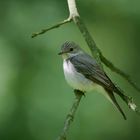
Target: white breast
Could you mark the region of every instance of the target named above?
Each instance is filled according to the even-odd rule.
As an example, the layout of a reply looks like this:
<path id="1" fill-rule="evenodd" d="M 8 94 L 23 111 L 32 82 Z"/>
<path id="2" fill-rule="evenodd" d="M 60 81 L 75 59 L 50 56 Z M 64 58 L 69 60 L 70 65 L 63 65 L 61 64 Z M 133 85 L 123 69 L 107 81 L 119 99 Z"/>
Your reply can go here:
<path id="1" fill-rule="evenodd" d="M 94 86 L 93 82 L 84 77 L 83 75 L 77 72 L 71 62 L 69 61 L 64 60 L 63 65 L 64 72 L 65 78 L 69 85 L 75 89 L 78 89 L 82 91 L 89 91 L 93 89 L 94 87 Z"/>

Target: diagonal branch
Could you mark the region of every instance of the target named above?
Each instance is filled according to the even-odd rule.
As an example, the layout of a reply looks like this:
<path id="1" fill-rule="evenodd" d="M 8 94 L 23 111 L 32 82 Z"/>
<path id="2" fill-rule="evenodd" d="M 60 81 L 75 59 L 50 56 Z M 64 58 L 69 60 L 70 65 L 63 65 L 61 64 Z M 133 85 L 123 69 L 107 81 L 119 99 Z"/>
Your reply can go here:
<path id="1" fill-rule="evenodd" d="M 33 33 L 31 36 L 32 38 L 37 37 L 37 36 L 45 33 L 50 30 L 60 27 L 60 26 L 72 21 L 72 20 L 73 19 L 69 18 L 56 24 L 48 28 L 44 29 L 43 29 L 39 32 Z"/>
<path id="2" fill-rule="evenodd" d="M 84 23 L 80 17 L 81 16 L 74 16 L 73 19 L 74 22 L 78 27 L 86 42 L 87 43 L 90 50 L 93 56 L 98 62 L 98 64 L 99 62 L 101 66 L 100 54 L 100 51 L 97 47 L 95 42 L 89 32 L 87 28 Z"/>
<path id="3" fill-rule="evenodd" d="M 84 93 L 78 90 L 74 90 L 75 94 L 75 99 L 73 104 L 66 118 L 64 125 L 63 130 L 61 134 L 58 138 L 57 140 L 66 140 L 66 137 L 71 124 L 74 119 L 75 115 L 76 112 L 79 105 L 81 99 L 84 94 Z"/>
<path id="4" fill-rule="evenodd" d="M 108 58 L 106 58 L 101 54 L 103 53 L 100 53 L 100 57 L 102 62 L 114 72 L 115 72 L 121 76 L 127 81 L 128 81 L 129 85 L 130 83 L 132 87 L 133 85 L 133 89 L 134 88 L 138 91 L 140 92 L 140 89 L 136 84 L 131 78 L 130 76 L 118 68 L 114 65 L 113 66 L 113 62 L 112 64 L 111 62 L 106 59 Z"/>

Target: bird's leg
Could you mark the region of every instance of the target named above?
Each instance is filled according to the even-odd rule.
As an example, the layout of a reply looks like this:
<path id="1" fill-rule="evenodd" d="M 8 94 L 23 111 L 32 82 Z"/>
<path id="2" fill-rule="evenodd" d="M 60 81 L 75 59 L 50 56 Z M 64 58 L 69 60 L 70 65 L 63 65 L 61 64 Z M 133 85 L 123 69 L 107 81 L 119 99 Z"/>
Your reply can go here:
<path id="1" fill-rule="evenodd" d="M 77 93 L 79 95 L 80 94 L 81 95 L 82 94 L 85 98 L 85 92 L 80 90 L 74 89 L 74 92 L 77 97 Z"/>

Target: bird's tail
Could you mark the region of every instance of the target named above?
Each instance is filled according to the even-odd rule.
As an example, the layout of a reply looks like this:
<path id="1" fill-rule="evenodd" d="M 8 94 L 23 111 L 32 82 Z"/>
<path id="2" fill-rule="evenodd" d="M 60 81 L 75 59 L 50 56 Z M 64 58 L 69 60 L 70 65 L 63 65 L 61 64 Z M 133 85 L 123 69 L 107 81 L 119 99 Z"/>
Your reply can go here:
<path id="1" fill-rule="evenodd" d="M 107 91 L 108 95 L 111 100 L 111 102 L 115 105 L 122 115 L 125 120 L 126 120 L 126 116 L 120 106 L 117 102 L 117 100 L 116 100 L 114 95 L 112 91 L 107 89 L 104 89 Z"/>
<path id="2" fill-rule="evenodd" d="M 140 113 L 135 103 L 134 102 L 132 97 L 127 97 L 129 96 L 124 95 L 122 90 L 115 86 L 114 91 L 114 92 L 122 98 L 122 100 L 124 100 L 126 104 L 127 104 L 130 109 L 139 114 L 140 114 Z"/>

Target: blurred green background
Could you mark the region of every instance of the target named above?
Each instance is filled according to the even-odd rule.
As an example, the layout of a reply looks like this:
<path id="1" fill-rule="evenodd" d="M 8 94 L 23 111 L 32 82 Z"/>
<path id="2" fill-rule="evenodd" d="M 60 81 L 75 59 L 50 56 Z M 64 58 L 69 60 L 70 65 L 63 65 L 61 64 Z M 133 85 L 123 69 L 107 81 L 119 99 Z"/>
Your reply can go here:
<path id="1" fill-rule="evenodd" d="M 68 17 L 67 0 L 11 0 L 0 0 L 0 84 L 0 140 L 52 140 L 57 138 L 62 129 L 65 118 L 71 106 L 74 99 L 73 89 L 69 87 L 65 81 L 63 74 L 61 57 L 57 55 L 60 49 L 61 44 L 70 40 L 77 42 L 84 49 L 89 52 L 88 48 L 84 40 L 77 27 L 72 22 L 31 40 L 30 35 L 34 32 L 54 24 Z M 84 21 L 95 40 L 98 46 L 106 57 L 110 60 L 118 67 L 128 73 L 137 84 L 140 85 L 140 1 L 138 0 L 89 0 L 83 1 L 77 0 L 79 11 Z M 133 112 L 129 110 L 127 106 L 118 98 L 118 100 L 127 115 L 128 120 L 124 121 L 122 117 L 106 98 L 101 95 L 99 91 L 93 91 L 83 98 L 77 111 L 75 119 L 70 129 L 68 137 L 69 140 L 120 140 L 136 140 L 140 139 L 140 117 Z M 123 89 L 127 95 L 133 96 L 134 100 L 140 106 L 140 93 L 136 92 L 125 80 L 105 67 L 104 68 L 113 81 Z"/>

